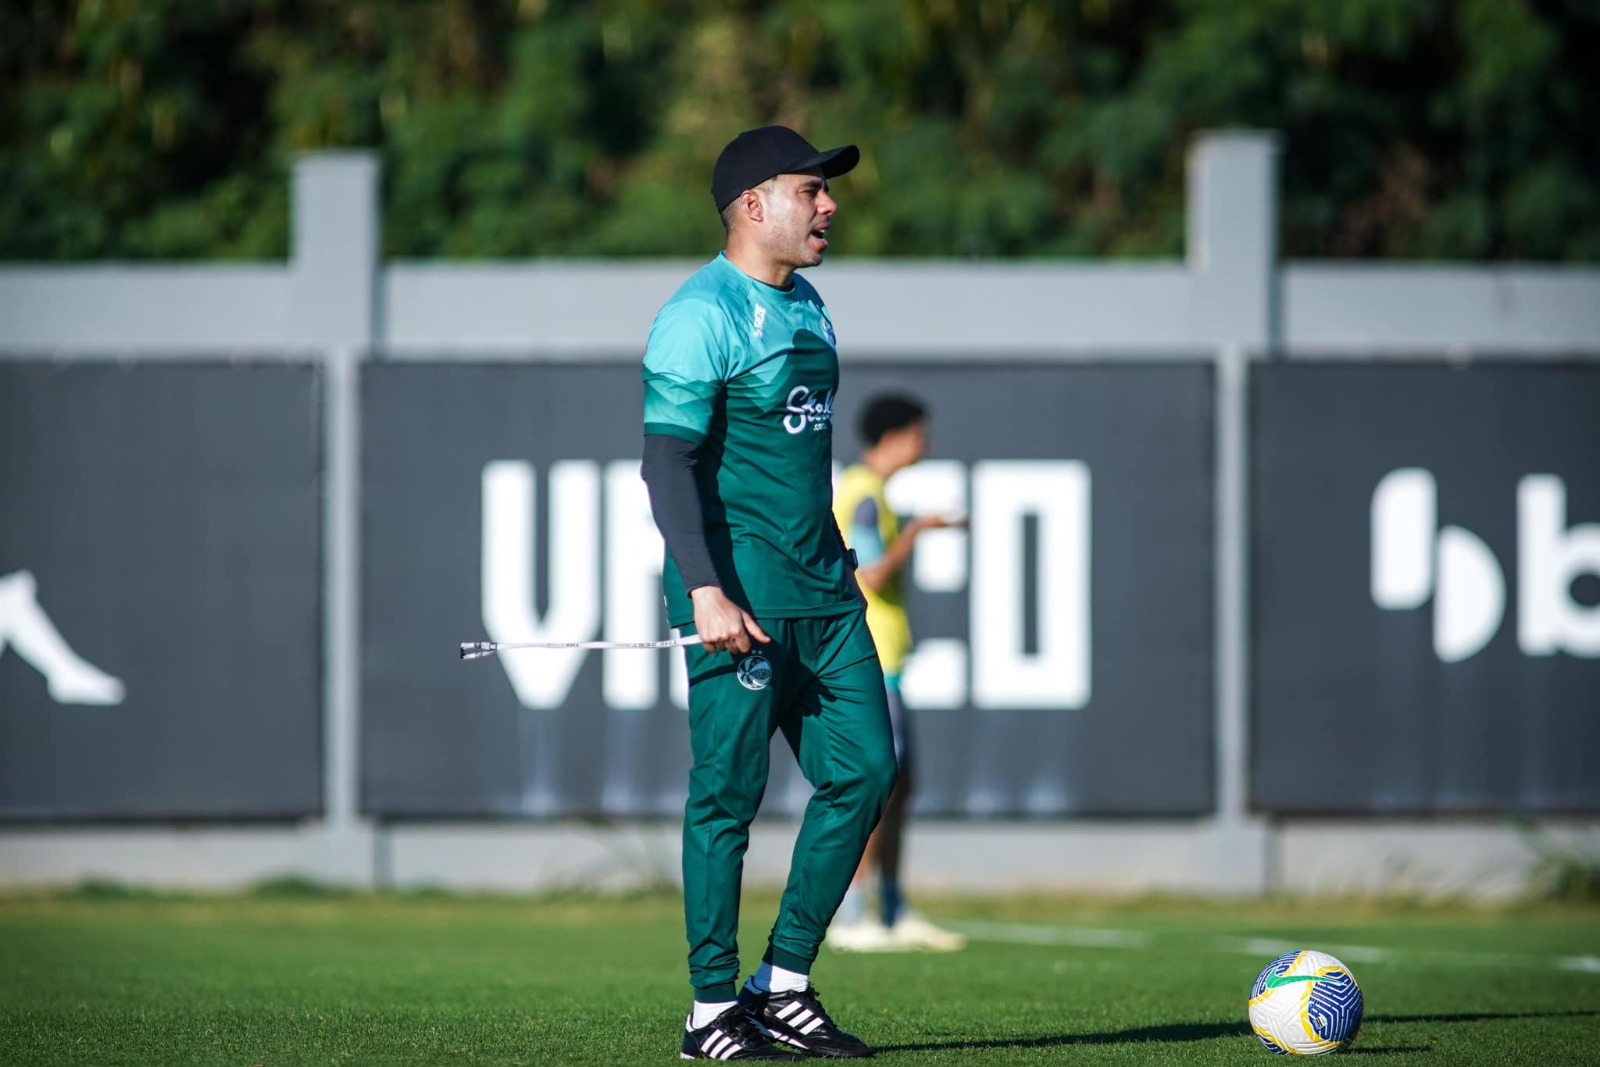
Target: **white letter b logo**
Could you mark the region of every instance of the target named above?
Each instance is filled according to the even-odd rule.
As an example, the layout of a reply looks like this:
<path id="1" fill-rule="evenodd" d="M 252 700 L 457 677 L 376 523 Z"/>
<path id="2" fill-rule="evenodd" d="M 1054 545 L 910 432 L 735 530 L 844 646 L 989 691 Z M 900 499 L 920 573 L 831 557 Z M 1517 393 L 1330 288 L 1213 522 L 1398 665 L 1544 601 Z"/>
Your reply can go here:
<path id="1" fill-rule="evenodd" d="M 1403 468 L 1389 472 L 1375 489 L 1371 503 L 1372 597 L 1377 606 L 1390 611 L 1420 608 L 1434 592 L 1433 644 L 1438 657 L 1449 664 L 1467 659 L 1485 647 L 1501 626 L 1505 604 L 1505 580 L 1495 555 L 1479 537 L 1465 528 L 1449 526 L 1437 531 L 1437 488 L 1432 472 L 1418 468 Z"/>
<path id="2" fill-rule="evenodd" d="M 1371 503 L 1372 597 L 1385 610 L 1414 610 L 1434 596 L 1434 648 L 1446 663 L 1460 662 L 1478 653 L 1494 638 L 1503 620 L 1506 599 L 1505 578 L 1494 552 L 1474 533 L 1456 525 L 1437 529 L 1437 488 L 1431 471 L 1406 467 L 1389 472 L 1375 489 Z M 1556 475 L 1541 474 L 1522 477 L 1517 490 L 1518 568 L 1518 644 L 1527 655 L 1546 656 L 1564 651 L 1577 656 L 1600 657 L 1600 606 L 1586 606 L 1573 599 L 1571 581 L 1582 575 L 1600 575 L 1600 523 L 1567 527 L 1565 484 Z"/>
<path id="3" fill-rule="evenodd" d="M 1562 650 L 1585 658 L 1600 656 L 1600 606 L 1582 606 L 1570 594 L 1572 580 L 1581 575 L 1600 575 L 1600 523 L 1566 527 L 1566 489 L 1561 479 L 1552 475 L 1532 475 L 1521 480 L 1518 489 L 1519 586 L 1519 644 L 1528 655 L 1550 655 Z"/>

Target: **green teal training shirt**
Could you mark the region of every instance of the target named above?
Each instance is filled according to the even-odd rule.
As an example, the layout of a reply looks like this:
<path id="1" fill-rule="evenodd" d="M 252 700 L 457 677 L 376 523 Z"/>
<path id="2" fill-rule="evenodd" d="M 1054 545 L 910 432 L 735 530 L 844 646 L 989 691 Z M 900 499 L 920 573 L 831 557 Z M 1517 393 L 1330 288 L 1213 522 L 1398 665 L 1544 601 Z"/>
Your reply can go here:
<path id="1" fill-rule="evenodd" d="M 689 278 L 658 314 L 650 331 L 644 362 L 644 433 L 676 436 L 699 446 L 696 473 L 708 545 L 724 591 L 758 618 L 822 617 L 858 607 L 831 512 L 832 415 L 839 370 L 832 323 L 817 291 L 797 273 L 789 290 L 780 290 L 747 276 L 721 254 Z M 663 569 L 669 623 L 676 627 L 693 621 L 693 607 L 669 553 Z"/>

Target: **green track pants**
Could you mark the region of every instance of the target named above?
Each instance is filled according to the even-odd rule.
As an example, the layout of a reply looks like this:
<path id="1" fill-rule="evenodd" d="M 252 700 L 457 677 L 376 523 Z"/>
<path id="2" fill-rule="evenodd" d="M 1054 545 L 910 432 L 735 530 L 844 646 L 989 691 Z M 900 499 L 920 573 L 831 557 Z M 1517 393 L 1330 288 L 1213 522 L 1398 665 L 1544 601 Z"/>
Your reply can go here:
<path id="1" fill-rule="evenodd" d="M 690 730 L 693 759 L 683 838 L 684 899 L 690 975 L 698 1001 L 734 1000 L 740 965 L 737 942 L 743 863 L 749 832 L 767 785 L 771 739 L 781 729 L 813 791 L 795 844 L 789 877 L 765 959 L 778 966 L 807 973 L 894 786 L 896 766 L 883 676 L 862 610 L 832 617 L 758 620 L 773 643 L 756 647 L 749 656 L 687 648 L 690 689 Z"/>

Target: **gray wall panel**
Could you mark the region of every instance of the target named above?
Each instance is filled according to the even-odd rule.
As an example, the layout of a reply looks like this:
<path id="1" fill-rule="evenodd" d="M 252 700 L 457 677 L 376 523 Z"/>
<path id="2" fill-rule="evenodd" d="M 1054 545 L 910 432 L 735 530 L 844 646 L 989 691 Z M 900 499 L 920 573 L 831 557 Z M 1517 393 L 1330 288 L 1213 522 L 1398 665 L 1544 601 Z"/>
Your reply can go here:
<path id="1" fill-rule="evenodd" d="M 914 595 L 918 627 L 958 665 L 958 676 L 911 687 L 932 701 L 918 712 L 921 805 L 925 811 L 956 814 L 1195 813 L 1211 807 L 1211 371 L 1209 365 L 956 368 L 896 365 L 850 368 L 837 409 L 835 449 L 840 462 L 853 458 L 855 405 L 874 388 L 910 387 L 932 403 L 946 488 L 974 504 L 996 502 L 967 538 L 945 544 L 947 572 Z M 533 484 L 515 510 L 532 516 L 533 598 L 529 624 L 577 619 L 548 640 L 661 637 L 658 579 L 642 572 L 660 557 L 637 477 L 640 389 L 636 366 L 416 364 L 369 366 L 363 385 L 363 809 L 391 817 L 679 814 L 688 755 L 684 712 L 671 700 L 671 654 L 509 652 L 482 663 L 455 660 L 455 645 L 489 630 L 484 594 L 485 525 L 504 531 L 506 517 L 490 520 L 493 469 L 509 463 Z M 1053 668 L 1075 605 L 1029 591 L 1060 580 L 1078 533 L 1084 534 L 1089 657 L 1081 679 Z M 1018 543 L 1030 547 L 995 578 L 991 608 L 1015 625 L 1012 645 L 980 657 L 973 637 L 971 579 Z M 777 754 L 766 811 L 798 811 L 808 792 L 786 754 Z M 1082 501 L 1028 501 L 1038 486 L 1071 485 L 1077 476 L 1087 492 Z M 517 583 L 502 567 L 491 597 Z M 584 509 L 594 508 L 595 528 L 584 529 Z M 486 633 L 498 641 L 539 635 Z"/>
<path id="2" fill-rule="evenodd" d="M 162 358 L 178 354 L 210 358 L 242 352 L 270 353 L 283 351 L 301 341 L 290 333 L 290 274 L 280 266 L 184 265 L 0 266 L 0 348 L 34 357 L 67 349 L 113 355 L 136 351 L 143 358 Z"/>
<path id="3" fill-rule="evenodd" d="M 926 707 L 916 712 L 920 810 L 944 815 L 1189 814 L 1212 810 L 1213 652 L 1212 368 L 1209 364 L 1044 366 L 1002 365 L 986 367 L 853 367 L 846 378 L 835 428 L 835 457 L 849 463 L 859 451 L 858 408 L 878 390 L 907 391 L 927 401 L 932 413 L 932 460 L 956 461 L 965 468 L 973 525 L 967 541 L 970 581 L 965 588 L 933 592 L 918 584 L 917 564 L 911 566 L 910 614 L 924 650 L 930 641 L 954 639 L 968 647 L 968 699 L 955 709 Z M 1029 617 L 1023 632 L 1031 647 L 1046 597 L 1039 575 L 1041 535 L 1030 518 L 1024 587 L 996 596 L 993 614 L 973 610 L 972 599 L 1002 530 L 986 529 L 981 505 L 986 468 L 997 460 L 1035 463 L 1042 478 L 1061 460 L 1084 463 L 1089 479 L 1089 671 L 1087 700 L 1080 705 L 1009 709 L 980 698 L 972 634 L 1020 607 Z M 910 493 L 891 495 L 899 511 Z"/>
<path id="4" fill-rule="evenodd" d="M 847 362 L 912 351 L 921 359 L 970 360 L 1019 354 L 1056 358 L 1066 354 L 1091 358 L 1203 352 L 1213 338 L 1197 331 L 1190 272 L 1180 263 L 989 262 L 969 263 L 840 260 L 807 275 L 823 291 L 839 333 L 851 339 L 840 357 Z M 427 361 L 461 353 L 468 358 L 524 358 L 551 353 L 634 362 L 657 310 L 704 260 L 587 262 L 479 263 L 397 262 L 383 270 L 383 344 L 390 357 Z M 1058 328 L 1064 317 L 1073 324 L 1068 332 Z M 937 313 L 958 306 L 960 314 Z"/>
<path id="5" fill-rule="evenodd" d="M 1488 355 L 1546 358 L 1568 355 L 1594 356 L 1600 334 L 1600 272 L 1591 267 L 1520 264 L 1513 266 L 1487 264 L 1455 265 L 1384 262 L 1338 263 L 1295 262 L 1282 267 L 1282 345 L 1291 355 L 1313 359 L 1344 358 L 1370 359 L 1399 354 L 1418 359 Z"/>
<path id="6" fill-rule="evenodd" d="M 14 819 L 291 818 L 320 809 L 318 375 L 310 366 L 10 364 L 0 365 L 0 816 Z"/>
<path id="7" fill-rule="evenodd" d="M 1600 782 L 1592 757 L 1600 748 L 1600 574 L 1600 368 L 1592 366 L 1344 366 L 1308 365 L 1255 367 L 1255 625 L 1254 804 L 1272 812 L 1600 811 Z"/>
<path id="8" fill-rule="evenodd" d="M 636 367 L 374 365 L 363 376 L 362 809 L 391 816 L 544 815 L 605 810 L 603 760 L 614 760 L 612 788 L 624 810 L 665 814 L 681 806 L 681 769 L 688 761 L 685 717 L 663 701 L 643 710 L 612 710 L 601 699 L 601 655 L 588 654 L 557 707 L 530 709 L 520 703 L 502 659 L 463 663 L 456 657 L 458 643 L 486 635 L 481 590 L 485 465 L 497 460 L 528 461 L 536 478 L 536 589 L 549 588 L 547 477 L 552 462 L 582 460 L 598 475 L 605 461 L 639 461 L 642 392 Z M 638 669 L 657 672 L 663 693 L 668 653 L 637 653 Z M 537 672 L 558 659 L 551 652 L 505 653 Z M 597 571 L 588 571 L 580 592 L 592 602 L 599 594 Z M 659 628 L 659 581 L 652 586 L 651 619 Z"/>

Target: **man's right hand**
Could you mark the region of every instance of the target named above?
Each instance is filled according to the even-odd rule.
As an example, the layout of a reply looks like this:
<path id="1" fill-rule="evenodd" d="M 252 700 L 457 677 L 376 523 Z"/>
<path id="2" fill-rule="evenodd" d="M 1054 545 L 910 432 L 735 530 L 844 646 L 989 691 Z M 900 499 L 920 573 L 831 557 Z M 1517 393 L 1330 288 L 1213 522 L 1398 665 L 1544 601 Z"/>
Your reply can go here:
<path id="1" fill-rule="evenodd" d="M 695 626 L 705 649 L 712 652 L 733 651 L 748 653 L 751 648 L 751 637 L 763 644 L 772 641 L 751 615 L 732 602 L 719 587 L 709 585 L 696 588 L 689 593 L 693 604 Z"/>
<path id="2" fill-rule="evenodd" d="M 909 532 L 913 537 L 917 533 L 930 529 L 959 528 L 966 528 L 969 524 L 969 519 L 966 513 L 958 511 L 941 514 L 929 514 L 918 517 L 910 522 L 907 529 L 902 535 Z"/>

